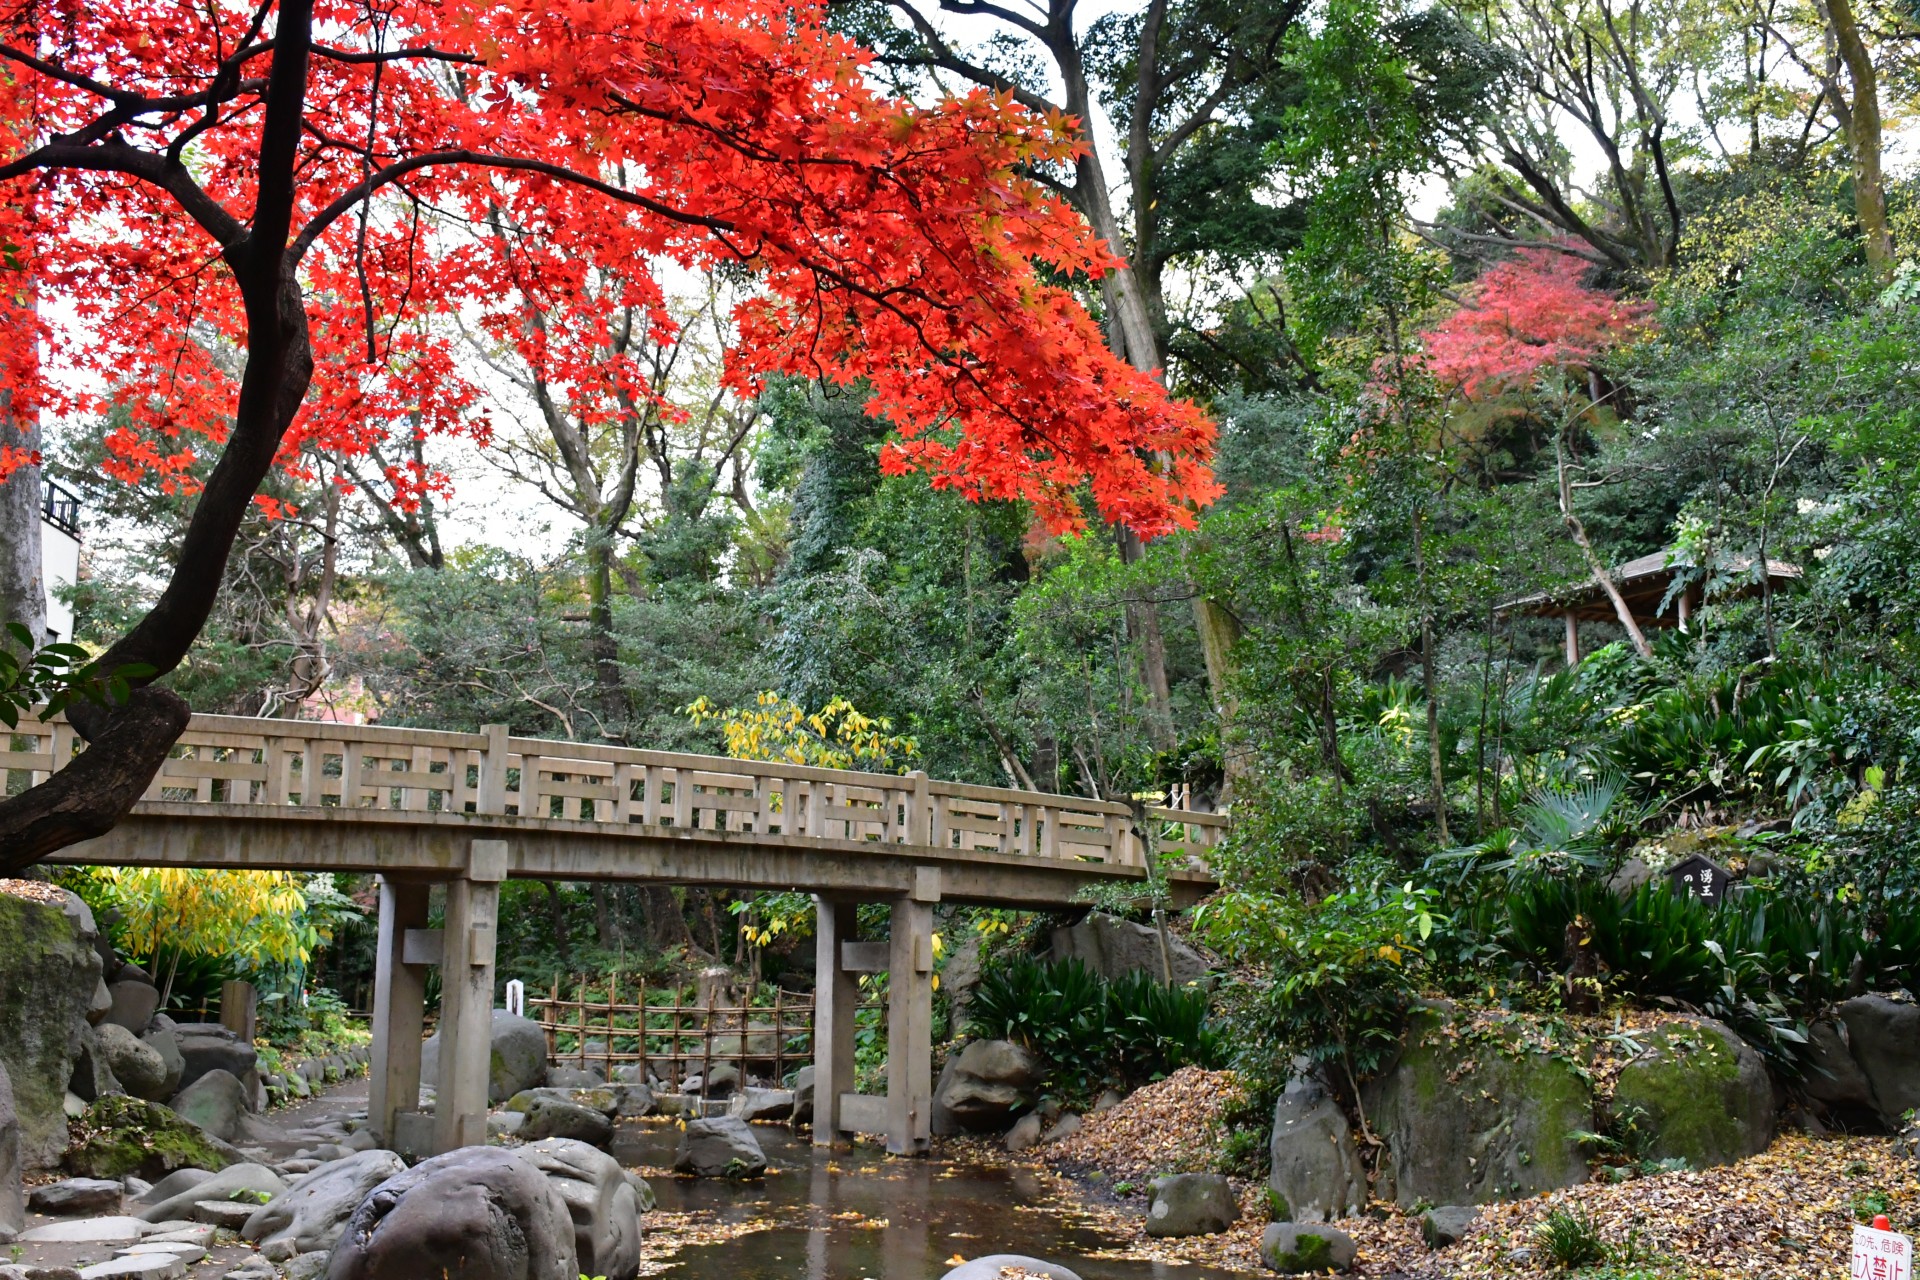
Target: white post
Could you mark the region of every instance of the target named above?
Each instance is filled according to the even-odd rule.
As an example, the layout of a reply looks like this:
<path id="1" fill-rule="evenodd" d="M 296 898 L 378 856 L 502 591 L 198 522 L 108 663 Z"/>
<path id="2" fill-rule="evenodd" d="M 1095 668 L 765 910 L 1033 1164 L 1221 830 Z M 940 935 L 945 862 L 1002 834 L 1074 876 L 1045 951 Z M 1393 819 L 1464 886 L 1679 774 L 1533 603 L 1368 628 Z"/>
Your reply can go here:
<path id="1" fill-rule="evenodd" d="M 523 980 L 513 979 L 505 983 L 504 1004 L 506 1012 L 519 1017 L 525 1017 L 525 986 Z"/>

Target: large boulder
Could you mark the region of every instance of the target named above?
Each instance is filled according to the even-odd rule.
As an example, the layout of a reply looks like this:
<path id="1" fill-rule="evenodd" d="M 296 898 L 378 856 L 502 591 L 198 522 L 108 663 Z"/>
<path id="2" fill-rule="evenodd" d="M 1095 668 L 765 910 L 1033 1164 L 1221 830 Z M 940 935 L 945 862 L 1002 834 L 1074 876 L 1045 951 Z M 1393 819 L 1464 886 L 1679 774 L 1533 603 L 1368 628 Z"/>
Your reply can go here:
<path id="1" fill-rule="evenodd" d="M 1075 925 L 1054 930 L 1051 941 L 1052 955 L 1057 960 L 1077 959 L 1099 975 L 1111 981 L 1132 972 L 1144 972 L 1161 979 L 1169 967 L 1175 986 L 1204 980 L 1210 970 L 1207 961 L 1196 949 L 1170 935 L 1167 939 L 1167 966 L 1163 967 L 1159 932 L 1154 928 L 1095 911 Z"/>
<path id="2" fill-rule="evenodd" d="M 25 1207 L 23 1193 L 22 1132 L 5 1063 L 0 1061 L 0 1243 L 10 1242 L 25 1226 Z"/>
<path id="3" fill-rule="evenodd" d="M 760 1176 L 767 1169 L 767 1160 L 757 1139 L 747 1124 L 736 1117 L 723 1116 L 689 1121 L 683 1131 L 673 1167 L 675 1171 L 702 1177 L 748 1178 Z"/>
<path id="4" fill-rule="evenodd" d="M 261 1164 L 243 1162 L 228 1166 L 206 1179 L 189 1182 L 174 1194 L 161 1198 L 143 1197 L 137 1215 L 148 1222 L 162 1222 L 188 1218 L 195 1205 L 209 1201 L 237 1204 L 246 1203 L 256 1206 L 287 1191 L 287 1185 L 274 1171 Z"/>
<path id="5" fill-rule="evenodd" d="M 1616 1124 L 1630 1123 L 1651 1135 L 1645 1154 L 1652 1159 L 1685 1159 L 1694 1169 L 1730 1164 L 1765 1150 L 1775 1132 L 1772 1084 L 1762 1058 L 1726 1025 L 1703 1017 L 1675 1021 L 1635 1036 L 1642 1049 L 1617 1078 L 1610 1111 Z"/>
<path id="6" fill-rule="evenodd" d="M 816 1072 L 812 1064 L 799 1069 L 793 1076 L 793 1107 L 790 1122 L 794 1127 L 811 1126 L 814 1117 Z"/>
<path id="7" fill-rule="evenodd" d="M 936 1087 L 931 1119 L 933 1133 L 947 1135 L 963 1132 L 1004 1132 L 1020 1112 L 1030 1108 L 1042 1075 L 1039 1061 L 1029 1050 L 1008 1040 L 975 1040 L 947 1064 Z"/>
<path id="8" fill-rule="evenodd" d="M 1585 1182 L 1590 1174 L 1586 1158 L 1573 1134 L 1593 1129 L 1593 1101 L 1587 1080 L 1571 1062 L 1528 1045 L 1515 1029 L 1476 1033 L 1469 1039 L 1444 1008 L 1415 1009 L 1395 1062 L 1363 1090 L 1366 1114 L 1389 1148 L 1380 1168 L 1377 1194 L 1408 1208 L 1423 1204 L 1477 1204 L 1523 1198 Z"/>
<path id="9" fill-rule="evenodd" d="M 794 1107 L 793 1091 L 749 1086 L 733 1098 L 728 1112 L 750 1123 L 785 1121 L 791 1117 Z"/>
<path id="10" fill-rule="evenodd" d="M 161 1087 L 162 1096 L 171 1096 L 179 1091 L 185 1070 L 185 1060 L 179 1049 L 178 1039 L 170 1019 L 165 1019 L 163 1015 L 155 1020 L 156 1025 L 141 1037 L 142 1042 L 155 1051 L 161 1059 L 166 1071 L 164 1082 Z"/>
<path id="11" fill-rule="evenodd" d="M 1266 1227 L 1261 1239 L 1260 1254 L 1269 1268 L 1282 1274 L 1316 1274 L 1330 1271 L 1345 1272 L 1350 1269 L 1357 1254 L 1357 1244 L 1344 1232 L 1331 1226 L 1277 1222 Z"/>
<path id="12" fill-rule="evenodd" d="M 354 1211 L 330 1256 L 326 1280 L 416 1280 L 423 1276 L 457 1276 L 464 1280 L 577 1280 L 581 1273 L 572 1220 L 562 1194 L 532 1161 L 500 1148 L 468 1147 L 429 1159 L 377 1186 Z"/>
<path id="13" fill-rule="evenodd" d="M 1215 1173 L 1183 1173 L 1157 1177 L 1150 1184 L 1150 1203 L 1145 1222 L 1146 1234 L 1153 1237 L 1183 1237 L 1224 1232 L 1232 1227 L 1239 1215 L 1238 1203 L 1226 1176 Z"/>
<path id="14" fill-rule="evenodd" d="M 239 1232 L 270 1255 L 290 1257 L 309 1252 L 332 1249 L 353 1212 L 376 1187 L 407 1169 L 404 1161 L 392 1151 L 370 1150 L 322 1165 L 295 1181 L 286 1191 L 252 1213 Z"/>
<path id="15" fill-rule="evenodd" d="M 638 1192 L 616 1159 L 586 1144 L 562 1138 L 551 1138 L 526 1144 L 517 1153 L 540 1169 L 563 1198 L 573 1223 L 576 1249 L 582 1274 L 613 1280 L 634 1280 L 640 1260 L 642 1207 Z"/>
<path id="16" fill-rule="evenodd" d="M 136 1097 L 152 1100 L 164 1099 L 168 1073 L 167 1064 L 156 1050 L 144 1043 L 125 1027 L 110 1020 L 93 1027 L 94 1052 L 103 1058 L 108 1069 L 124 1091 Z"/>
<path id="17" fill-rule="evenodd" d="M 220 1139 L 231 1142 L 241 1136 L 243 1119 L 247 1113 L 249 1097 L 245 1086 L 232 1073 L 217 1069 L 200 1075 L 168 1103 L 175 1113 Z"/>
<path id="18" fill-rule="evenodd" d="M 1837 1019 L 1820 1019 L 1810 1025 L 1805 1049 L 1806 1063 L 1803 1086 L 1808 1097 L 1824 1106 L 1829 1115 L 1846 1122 L 1865 1118 L 1869 1123 L 1878 1118 L 1878 1109 L 1871 1082 L 1853 1055 L 1849 1030 L 1845 1023 Z"/>
<path id="19" fill-rule="evenodd" d="M 1837 1013 L 1848 1034 L 1852 1055 L 1866 1079 L 1882 1118 L 1890 1125 L 1896 1124 L 1905 1112 L 1920 1107 L 1920 1005 L 1882 995 L 1865 995 L 1843 1002 Z"/>
<path id="20" fill-rule="evenodd" d="M 132 966 L 125 966 L 118 977 L 107 985 L 111 1005 L 102 1023 L 116 1025 L 137 1036 L 146 1031 L 159 1006 L 159 992 L 149 980 L 140 975 L 141 971 Z"/>
<path id="21" fill-rule="evenodd" d="M 132 1175 L 153 1182 L 176 1170 L 192 1168 L 218 1170 L 245 1159 L 232 1146 L 184 1120 L 162 1104 L 114 1094 L 87 1107 L 75 1124 L 74 1138 L 62 1158 L 63 1167 L 74 1176 L 116 1178 Z"/>
<path id="22" fill-rule="evenodd" d="M 1365 1203 L 1368 1184 L 1345 1112 L 1320 1081 L 1306 1074 L 1291 1079 L 1276 1104 L 1270 1141 L 1270 1188 L 1287 1206 L 1281 1213 L 1287 1220 L 1307 1223 L 1331 1221 L 1358 1215 Z"/>
<path id="23" fill-rule="evenodd" d="M 73 1071 L 68 1083 L 68 1090 L 84 1102 L 91 1102 L 112 1094 L 125 1092 L 112 1072 L 107 1054 L 101 1044 L 97 1026 L 89 1024 L 82 1027 L 79 1039 L 79 1051 L 75 1057 Z"/>
<path id="24" fill-rule="evenodd" d="M 173 1029 L 176 1043 L 183 1060 L 180 1089 L 189 1088 L 201 1077 L 215 1071 L 225 1071 L 241 1084 L 249 1109 L 258 1110 L 261 1096 L 261 1085 L 254 1046 L 220 1024 L 177 1024 Z"/>
<path id="25" fill-rule="evenodd" d="M 492 1013 L 489 1079 L 489 1103 L 497 1106 L 516 1094 L 543 1084 L 548 1076 L 546 1031 L 539 1024 L 497 1008 Z M 437 1087 L 441 1035 L 437 1031 L 423 1044 L 422 1083 L 428 1087 Z"/>
<path id="26" fill-rule="evenodd" d="M 75 894 L 48 889 L 46 902 L 0 891 L 0 1033 L 0 1057 L 11 1082 L 19 1128 L 19 1156 L 26 1170 L 55 1165 L 68 1138 L 64 1102 L 80 1047 L 80 1037 L 102 970 L 95 944 L 97 933 L 91 912 Z"/>

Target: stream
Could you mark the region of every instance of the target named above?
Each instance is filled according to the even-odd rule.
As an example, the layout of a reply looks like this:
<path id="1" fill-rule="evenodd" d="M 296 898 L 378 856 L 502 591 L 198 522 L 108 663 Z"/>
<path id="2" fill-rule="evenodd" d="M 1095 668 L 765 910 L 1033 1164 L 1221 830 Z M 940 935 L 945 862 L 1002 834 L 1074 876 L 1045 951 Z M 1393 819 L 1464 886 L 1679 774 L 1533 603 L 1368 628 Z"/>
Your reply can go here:
<path id="1" fill-rule="evenodd" d="M 776 1126 L 753 1126 L 773 1170 L 761 1181 L 741 1183 L 677 1178 L 668 1174 L 680 1133 L 673 1122 L 652 1121 L 620 1127 L 612 1153 L 625 1165 L 642 1169 L 656 1192 L 659 1212 L 708 1214 L 723 1232 L 733 1233 L 756 1221 L 773 1224 L 714 1242 L 684 1244 L 656 1274 L 678 1280 L 939 1280 L 954 1258 L 1013 1252 L 1065 1264 L 1086 1280 L 1226 1280 L 1239 1272 L 1090 1256 L 1125 1249 L 1128 1242 L 1063 1201 L 1049 1180 L 1026 1168 L 925 1159 L 893 1160 L 871 1147 L 824 1151 Z"/>

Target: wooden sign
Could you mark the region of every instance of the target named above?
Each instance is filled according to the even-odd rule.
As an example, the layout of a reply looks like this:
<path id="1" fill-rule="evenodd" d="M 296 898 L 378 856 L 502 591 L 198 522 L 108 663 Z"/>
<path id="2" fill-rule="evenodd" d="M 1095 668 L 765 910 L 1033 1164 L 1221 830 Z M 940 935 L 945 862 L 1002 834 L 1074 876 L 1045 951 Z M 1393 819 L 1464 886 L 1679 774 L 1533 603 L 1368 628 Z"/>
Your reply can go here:
<path id="1" fill-rule="evenodd" d="M 1874 1227 L 1854 1226 L 1850 1277 L 1854 1280 L 1912 1280 L 1912 1244 L 1908 1237 L 1885 1229 L 1888 1220 L 1883 1216 L 1876 1218 Z"/>
<path id="2" fill-rule="evenodd" d="M 1706 857 L 1696 854 L 1675 865 L 1667 873 L 1675 893 L 1690 896 L 1710 905 L 1722 902 L 1731 880 L 1730 872 Z"/>

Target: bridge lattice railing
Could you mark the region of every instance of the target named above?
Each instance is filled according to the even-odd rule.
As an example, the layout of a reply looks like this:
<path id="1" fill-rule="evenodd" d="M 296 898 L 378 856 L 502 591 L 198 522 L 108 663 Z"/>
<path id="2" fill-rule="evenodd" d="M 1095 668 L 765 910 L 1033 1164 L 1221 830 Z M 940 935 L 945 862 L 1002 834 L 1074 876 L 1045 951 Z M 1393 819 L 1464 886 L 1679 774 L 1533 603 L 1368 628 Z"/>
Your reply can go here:
<path id="1" fill-rule="evenodd" d="M 375 811 L 497 815 L 556 822 L 653 827 L 927 846 L 949 851 L 1002 853 L 1137 866 L 1145 859 L 1126 804 L 1061 795 L 932 780 L 922 773 L 887 775 L 509 735 L 504 725 L 474 733 L 196 714 L 144 798 L 189 804 L 314 806 Z M 70 761 L 82 746 L 67 723 L 24 720 L 11 735 L 0 729 L 0 784 L 12 795 Z M 1154 807 L 1160 851 L 1201 865 L 1228 828 L 1224 815 Z"/>

